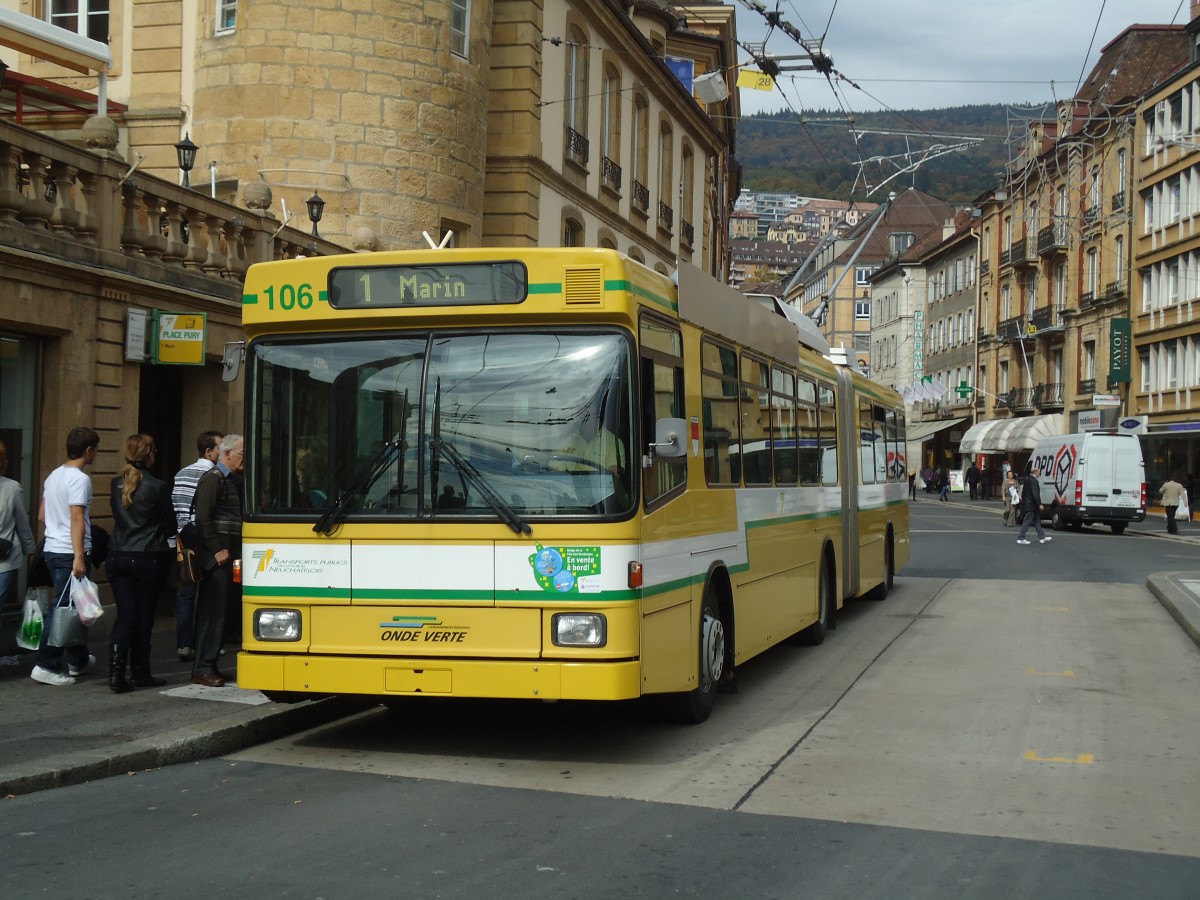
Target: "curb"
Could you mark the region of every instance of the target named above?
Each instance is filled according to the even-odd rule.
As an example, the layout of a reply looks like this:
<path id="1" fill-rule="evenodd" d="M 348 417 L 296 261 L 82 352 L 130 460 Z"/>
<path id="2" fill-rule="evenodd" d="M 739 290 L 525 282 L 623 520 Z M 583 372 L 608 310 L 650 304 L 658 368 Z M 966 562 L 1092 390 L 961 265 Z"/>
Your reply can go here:
<path id="1" fill-rule="evenodd" d="M 1181 578 L 1200 581 L 1200 572 L 1169 572 L 1152 575 L 1147 580 L 1147 587 L 1196 645 L 1200 646 L 1200 600 L 1194 592 L 1182 586 L 1179 582 Z"/>
<path id="2" fill-rule="evenodd" d="M 0 797 L 20 795 L 173 764 L 196 761 L 220 755 L 330 722 L 368 709 L 377 703 L 353 697 L 331 697 L 292 704 L 273 704 L 241 710 L 204 723 L 105 748 L 68 754 L 46 760 L 0 770 Z"/>

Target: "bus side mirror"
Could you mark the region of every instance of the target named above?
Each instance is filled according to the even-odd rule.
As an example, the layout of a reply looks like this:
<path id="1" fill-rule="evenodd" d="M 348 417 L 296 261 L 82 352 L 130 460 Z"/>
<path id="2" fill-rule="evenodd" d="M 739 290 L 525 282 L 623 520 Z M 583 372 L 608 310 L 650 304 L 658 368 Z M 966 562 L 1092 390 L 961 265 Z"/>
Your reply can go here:
<path id="1" fill-rule="evenodd" d="M 668 459 L 686 459 L 686 447 L 687 421 L 681 418 L 664 418 L 656 421 L 655 434 L 655 442 L 649 445 L 651 449 L 658 458 Z"/>
<path id="2" fill-rule="evenodd" d="M 225 345 L 222 363 L 222 381 L 227 382 L 232 382 L 238 377 L 245 352 L 245 341 L 229 342 Z"/>

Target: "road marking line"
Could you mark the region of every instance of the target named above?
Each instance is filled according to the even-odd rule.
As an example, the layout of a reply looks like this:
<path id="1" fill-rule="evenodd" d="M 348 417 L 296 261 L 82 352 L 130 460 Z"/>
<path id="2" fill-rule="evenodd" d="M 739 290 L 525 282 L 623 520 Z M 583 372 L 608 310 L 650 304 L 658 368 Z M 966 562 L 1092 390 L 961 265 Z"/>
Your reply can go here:
<path id="1" fill-rule="evenodd" d="M 1027 668 L 1027 674 L 1032 675 L 1054 676 L 1061 677 L 1074 677 L 1075 675 L 1074 670 L 1065 670 L 1061 672 L 1040 672 L 1033 668 Z"/>
<path id="2" fill-rule="evenodd" d="M 1086 765 L 1094 763 L 1095 759 L 1094 755 L 1090 754 L 1082 754 L 1073 759 L 1071 758 L 1058 756 L 1044 757 L 1039 756 L 1035 750 L 1028 750 L 1024 753 L 1023 758 L 1028 761 L 1081 764 Z"/>
<path id="3" fill-rule="evenodd" d="M 1070 608 L 1066 607 L 1034 607 L 1034 611 L 1057 612 L 1068 612 Z"/>

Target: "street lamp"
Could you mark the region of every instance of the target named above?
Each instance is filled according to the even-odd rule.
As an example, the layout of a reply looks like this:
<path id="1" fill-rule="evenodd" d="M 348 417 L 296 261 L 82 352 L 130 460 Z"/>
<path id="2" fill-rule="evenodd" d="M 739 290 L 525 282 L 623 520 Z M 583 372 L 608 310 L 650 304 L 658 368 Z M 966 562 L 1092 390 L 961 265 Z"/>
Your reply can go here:
<path id="1" fill-rule="evenodd" d="M 177 152 L 178 164 L 183 173 L 182 187 L 190 188 L 189 172 L 194 167 L 198 146 L 191 142 L 189 133 L 185 133 L 185 137 L 174 145 Z"/>
<path id="2" fill-rule="evenodd" d="M 312 223 L 312 236 L 316 237 L 320 237 L 317 226 L 322 217 L 325 204 L 325 202 L 314 189 L 314 194 L 306 202 L 307 209 L 309 218 Z"/>

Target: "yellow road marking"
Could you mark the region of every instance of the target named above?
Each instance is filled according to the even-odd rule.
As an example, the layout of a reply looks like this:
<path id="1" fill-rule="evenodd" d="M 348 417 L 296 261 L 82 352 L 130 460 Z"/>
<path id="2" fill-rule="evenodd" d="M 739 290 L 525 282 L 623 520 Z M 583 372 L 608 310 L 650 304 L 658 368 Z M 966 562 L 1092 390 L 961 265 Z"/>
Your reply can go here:
<path id="1" fill-rule="evenodd" d="M 1043 757 L 1039 756 L 1035 750 L 1028 750 L 1024 753 L 1023 758 L 1028 761 L 1032 761 L 1062 763 L 1070 763 L 1086 765 L 1094 763 L 1095 759 L 1094 755 L 1090 754 L 1082 754 L 1073 759 L 1066 757 L 1057 756 Z"/>

